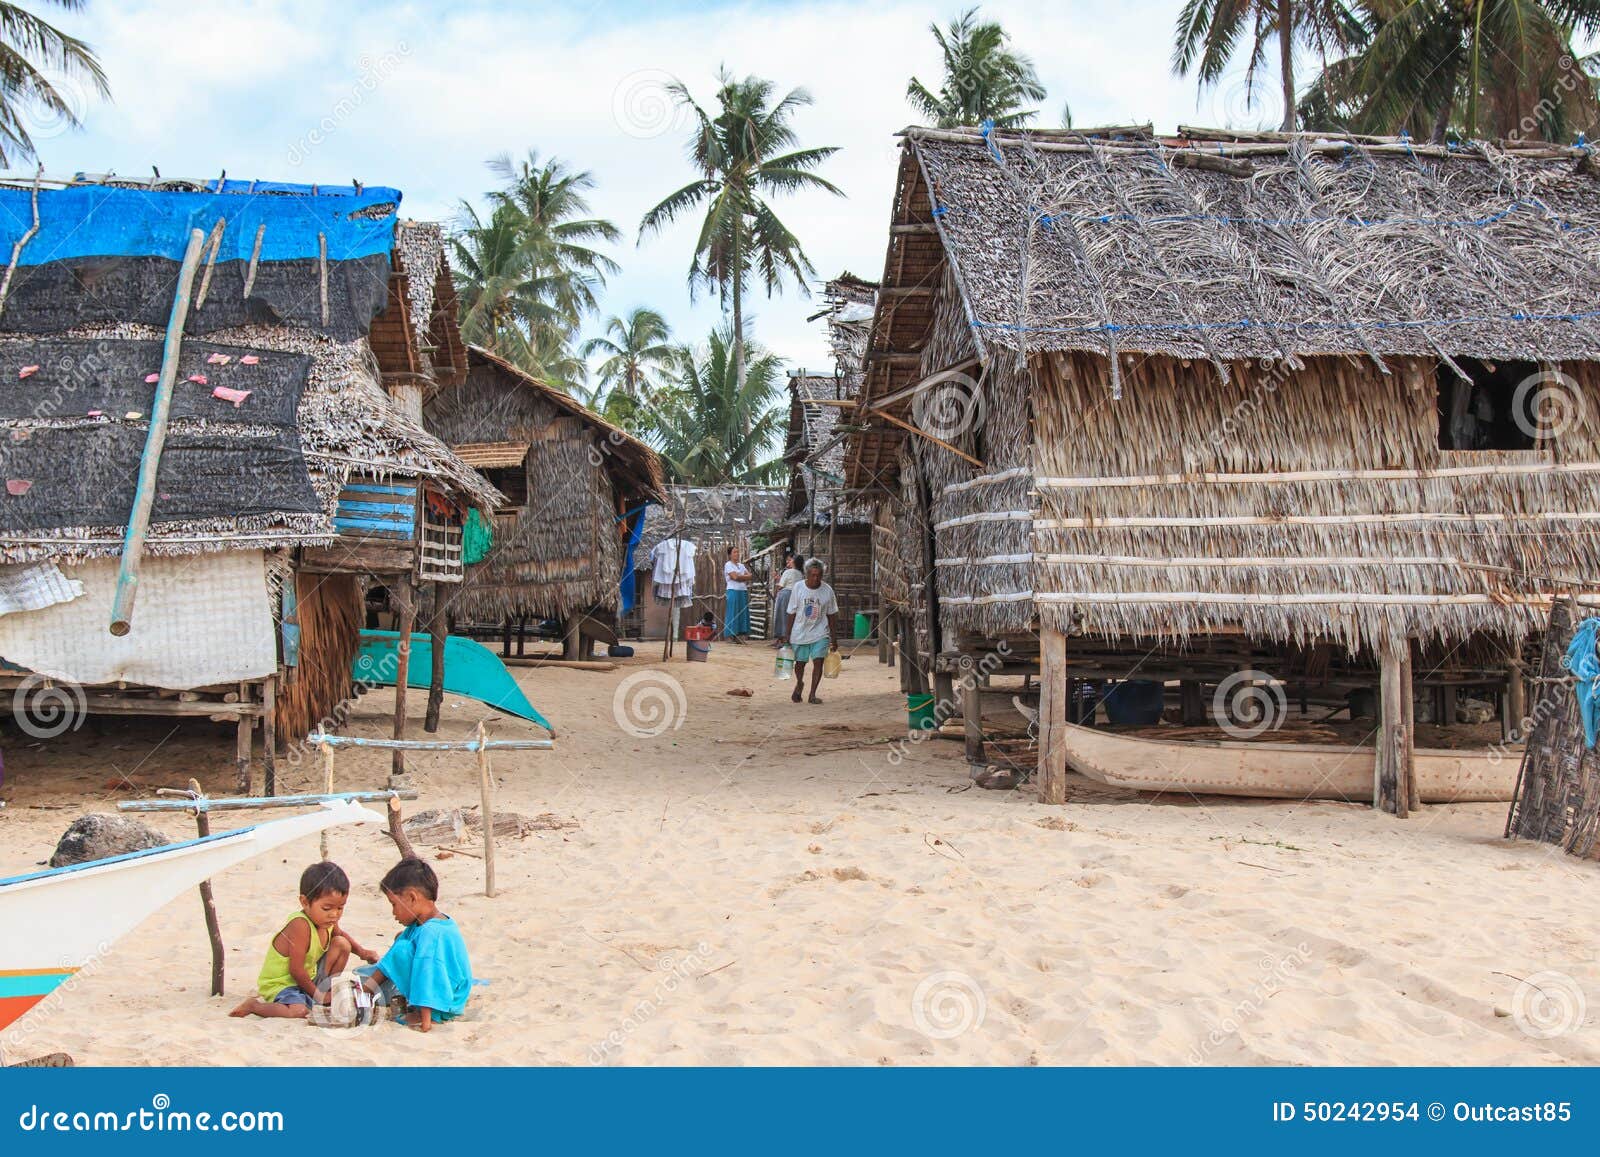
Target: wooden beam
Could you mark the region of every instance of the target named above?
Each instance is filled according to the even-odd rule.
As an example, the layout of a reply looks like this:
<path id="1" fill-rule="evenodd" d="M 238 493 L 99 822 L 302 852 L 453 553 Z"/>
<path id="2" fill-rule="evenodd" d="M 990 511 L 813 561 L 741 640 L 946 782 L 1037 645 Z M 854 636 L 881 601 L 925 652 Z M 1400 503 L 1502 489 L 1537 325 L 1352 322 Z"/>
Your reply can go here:
<path id="1" fill-rule="evenodd" d="M 1041 659 L 1039 733 L 1039 793 L 1041 802 L 1049 804 L 1064 804 L 1066 800 L 1066 766 L 1065 733 L 1068 692 L 1066 637 L 1063 631 L 1040 625 Z"/>
<path id="2" fill-rule="evenodd" d="M 941 370 L 924 378 L 915 384 L 890 394 L 874 401 L 874 408 L 881 408 L 933 386 L 938 385 L 950 380 L 955 376 L 980 366 L 979 359 L 973 357 Z"/>
<path id="3" fill-rule="evenodd" d="M 891 225 L 890 231 L 891 235 L 937 235 L 938 231 L 936 224 L 931 222 L 925 223 L 912 223 Z"/>
<path id="4" fill-rule="evenodd" d="M 129 633 L 151 513 L 156 495 L 156 481 L 162 458 L 183 335 L 195 273 L 198 267 L 205 234 L 200 229 L 193 229 L 179 271 L 176 292 L 169 316 L 163 350 L 163 356 L 135 487 L 133 504 L 123 542 L 108 631 L 114 636 L 125 636 Z"/>
<path id="5" fill-rule="evenodd" d="M 1377 738 L 1377 753 L 1374 765 L 1374 807 L 1405 819 L 1409 811 L 1411 765 L 1411 746 L 1405 723 L 1406 713 L 1403 696 L 1410 690 L 1402 685 L 1406 663 L 1403 651 L 1407 643 L 1390 639 L 1379 645 L 1380 679 L 1379 728 Z"/>
<path id="6" fill-rule="evenodd" d="M 431 613 L 429 619 L 430 651 L 430 682 L 424 728 L 427 733 L 436 733 L 439 729 L 444 693 L 445 667 L 445 654 L 448 634 L 445 601 L 441 596 L 438 583 L 431 585 Z"/>
<path id="7" fill-rule="evenodd" d="M 263 794 L 270 797 L 276 795 L 276 706 L 277 674 L 263 680 L 262 689 L 263 698 L 261 708 L 264 776 Z"/>
<path id="8" fill-rule="evenodd" d="M 945 441 L 901 419 L 876 408 L 869 408 L 868 413 L 885 420 L 896 426 L 921 437 L 952 453 L 980 469 L 986 469 L 985 463 Z"/>

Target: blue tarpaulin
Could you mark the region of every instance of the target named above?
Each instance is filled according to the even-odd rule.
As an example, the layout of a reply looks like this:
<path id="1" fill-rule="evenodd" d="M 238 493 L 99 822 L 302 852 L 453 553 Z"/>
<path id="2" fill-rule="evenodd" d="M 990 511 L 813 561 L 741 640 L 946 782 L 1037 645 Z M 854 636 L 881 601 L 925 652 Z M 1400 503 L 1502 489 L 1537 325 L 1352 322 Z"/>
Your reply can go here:
<path id="1" fill-rule="evenodd" d="M 393 248 L 397 210 L 381 211 L 378 206 L 398 205 L 402 194 L 394 188 L 320 187 L 258 184 L 254 195 L 248 194 L 249 182 L 226 182 L 224 192 L 159 191 L 91 185 L 39 190 L 39 232 L 29 239 L 18 259 L 21 266 L 64 260 L 113 256 L 182 258 L 191 229 L 210 232 L 219 218 L 226 221 L 216 261 L 250 261 L 262 224 L 260 261 L 318 258 L 320 233 L 326 240 L 328 260 L 341 261 L 387 253 Z M 32 189 L 0 186 L 0 249 L 8 250 L 33 226 Z M 370 209 L 379 215 L 352 215 Z M 263 196 L 268 188 L 284 192 Z"/>
<path id="2" fill-rule="evenodd" d="M 1597 632 L 1600 632 L 1600 618 L 1590 618 L 1583 621 L 1576 629 L 1563 662 L 1575 677 L 1575 693 L 1588 747 L 1595 748 L 1600 728 L 1600 688 L 1596 685 L 1600 677 L 1600 659 L 1596 652 Z"/>

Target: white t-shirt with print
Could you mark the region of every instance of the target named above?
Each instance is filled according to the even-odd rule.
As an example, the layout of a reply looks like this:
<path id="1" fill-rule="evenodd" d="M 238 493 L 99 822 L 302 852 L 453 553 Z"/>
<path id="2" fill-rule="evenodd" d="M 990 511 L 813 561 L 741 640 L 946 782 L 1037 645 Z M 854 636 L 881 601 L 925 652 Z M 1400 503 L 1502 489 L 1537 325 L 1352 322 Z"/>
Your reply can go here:
<path id="1" fill-rule="evenodd" d="M 829 625 L 827 616 L 838 613 L 838 606 L 833 589 L 825 582 L 813 589 L 803 582 L 791 588 L 789 598 L 788 613 L 794 615 L 794 624 L 789 642 L 796 645 L 814 643 L 829 638 Z"/>
<path id="2" fill-rule="evenodd" d="M 732 576 L 737 573 L 746 572 L 745 563 L 728 560 L 724 565 L 724 573 L 727 590 L 748 590 L 747 581 L 736 581 Z"/>

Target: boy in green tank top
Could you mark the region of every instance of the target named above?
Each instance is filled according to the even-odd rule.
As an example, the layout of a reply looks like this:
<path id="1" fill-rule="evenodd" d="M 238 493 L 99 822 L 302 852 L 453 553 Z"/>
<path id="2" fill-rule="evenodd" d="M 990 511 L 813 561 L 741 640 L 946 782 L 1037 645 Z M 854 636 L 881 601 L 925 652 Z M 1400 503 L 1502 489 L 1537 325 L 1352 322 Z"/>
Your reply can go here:
<path id="1" fill-rule="evenodd" d="M 299 882 L 300 911 L 292 913 L 269 945 L 257 984 L 257 994 L 237 1006 L 230 1015 L 305 1018 L 314 1004 L 327 1004 L 330 992 L 328 981 L 342 972 L 352 953 L 370 964 L 379 960 L 378 954 L 358 945 L 339 924 L 350 890 L 349 878 L 335 863 L 321 862 L 306 868 Z"/>

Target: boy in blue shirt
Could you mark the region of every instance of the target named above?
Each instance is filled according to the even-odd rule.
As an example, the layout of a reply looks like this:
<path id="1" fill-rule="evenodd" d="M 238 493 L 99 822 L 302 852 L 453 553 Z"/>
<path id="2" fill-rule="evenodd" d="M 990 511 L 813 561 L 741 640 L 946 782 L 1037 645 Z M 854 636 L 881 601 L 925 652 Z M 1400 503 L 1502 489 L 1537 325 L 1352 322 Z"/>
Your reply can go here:
<path id="1" fill-rule="evenodd" d="M 407 1008 L 403 1023 L 427 1033 L 435 1023 L 451 1020 L 463 1011 L 473 986 L 471 968 L 464 940 L 455 922 L 437 908 L 438 880 L 432 868 L 423 860 L 407 857 L 388 872 L 379 885 L 391 905 L 393 917 L 405 927 L 387 953 L 370 969 L 363 969 L 368 990 L 404 998 Z"/>

